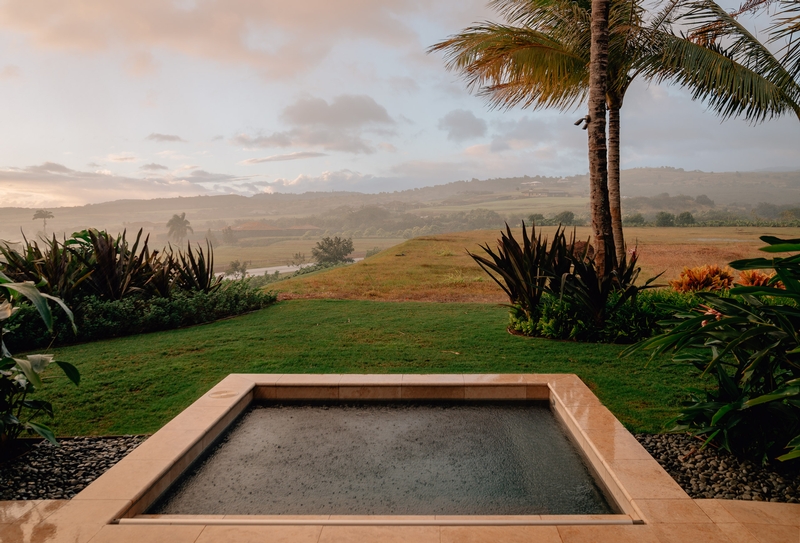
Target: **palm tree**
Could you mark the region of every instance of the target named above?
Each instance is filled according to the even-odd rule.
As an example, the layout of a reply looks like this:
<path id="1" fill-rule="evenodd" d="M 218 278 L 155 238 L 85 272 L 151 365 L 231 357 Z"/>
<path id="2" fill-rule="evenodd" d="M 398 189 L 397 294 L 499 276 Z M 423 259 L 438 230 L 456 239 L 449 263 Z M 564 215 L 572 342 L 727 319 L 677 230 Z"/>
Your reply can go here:
<path id="1" fill-rule="evenodd" d="M 490 5 L 500 12 L 508 24 L 485 23 L 474 26 L 431 47 L 430 51 L 444 51 L 448 68 L 462 73 L 470 89 L 478 88 L 478 94 L 487 98 L 493 107 L 554 107 L 563 111 L 579 106 L 589 93 L 590 83 L 592 6 L 585 0 L 494 0 Z M 692 59 L 707 53 L 701 43 L 674 34 L 670 29 L 676 18 L 684 15 L 685 0 L 670 0 L 645 23 L 645 12 L 638 1 L 611 0 L 608 17 L 609 35 L 608 78 L 604 104 L 608 111 L 608 198 L 616 256 L 619 263 L 626 257 L 622 230 L 620 192 L 620 112 L 627 89 L 637 75 L 660 80 L 683 80 L 695 90 L 695 97 L 711 100 L 723 86 L 733 92 L 735 88 L 770 87 L 769 82 L 750 65 L 730 61 L 724 66 L 707 66 L 708 73 L 699 72 Z M 779 114 L 792 105 L 791 91 L 763 93 L 755 109 Z M 597 215 L 602 220 L 601 210 L 593 211 L 604 204 L 602 183 L 592 180 L 593 224 Z M 598 109 L 593 115 L 590 108 L 589 122 L 583 128 L 591 128 L 592 121 L 606 116 Z M 589 156 L 600 157 L 596 150 Z M 593 175 L 602 178 L 602 170 Z M 658 71 L 664 65 L 671 69 Z"/>
<path id="2" fill-rule="evenodd" d="M 687 38 L 665 31 L 653 40 L 654 53 L 641 62 L 639 67 L 644 75 L 658 82 L 667 80 L 692 89 L 694 99 L 703 99 L 712 111 L 723 118 L 738 117 L 757 123 L 792 112 L 800 119 L 800 46 L 790 39 L 783 49 L 783 55 L 777 56 L 762 43 L 737 20 L 738 15 L 763 6 L 763 0 L 754 0 L 730 14 L 712 0 L 692 0 L 684 3 L 682 12 L 676 20 L 693 26 Z M 791 36 L 800 30 L 800 13 L 800 4 L 795 3 L 781 13 L 788 17 L 780 17 L 769 33 L 771 42 Z"/>
<path id="3" fill-rule="evenodd" d="M 35 212 L 32 220 L 36 220 L 41 219 L 43 220 L 43 230 L 46 234 L 46 220 L 54 217 L 53 213 L 44 209 L 40 209 Z"/>
<path id="4" fill-rule="evenodd" d="M 174 214 L 172 218 L 168 221 L 166 225 L 169 229 L 168 237 L 175 239 L 180 244 L 187 235 L 187 231 L 193 233 L 193 229 L 190 225 L 190 221 L 185 218 L 186 212 L 179 214 Z"/>

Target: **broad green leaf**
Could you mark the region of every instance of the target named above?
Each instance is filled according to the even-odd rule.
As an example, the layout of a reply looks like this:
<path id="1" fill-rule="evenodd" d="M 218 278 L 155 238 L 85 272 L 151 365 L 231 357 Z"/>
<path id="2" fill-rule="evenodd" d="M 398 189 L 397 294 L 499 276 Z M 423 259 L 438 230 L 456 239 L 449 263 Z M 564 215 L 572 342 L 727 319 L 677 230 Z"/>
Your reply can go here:
<path id="1" fill-rule="evenodd" d="M 800 243 L 783 243 L 781 244 L 771 245 L 758 249 L 763 252 L 773 253 L 782 252 L 793 252 L 800 251 Z"/>
<path id="2" fill-rule="evenodd" d="M 13 283 L 5 282 L 0 284 L 0 288 L 15 291 L 28 299 L 39 312 L 48 330 L 52 333 L 52 315 L 49 307 L 44 297 L 36 288 L 34 284 L 30 282 L 18 283 Z"/>
<path id="3" fill-rule="evenodd" d="M 66 375 L 75 385 L 79 385 L 80 381 L 80 374 L 78 369 L 73 365 L 67 362 L 59 361 L 55 361 L 55 365 L 56 364 L 61 367 Z"/>
<path id="4" fill-rule="evenodd" d="M 30 421 L 25 425 L 29 428 L 33 430 L 55 446 L 60 446 L 56 439 L 55 435 L 51 429 L 46 425 Z"/>

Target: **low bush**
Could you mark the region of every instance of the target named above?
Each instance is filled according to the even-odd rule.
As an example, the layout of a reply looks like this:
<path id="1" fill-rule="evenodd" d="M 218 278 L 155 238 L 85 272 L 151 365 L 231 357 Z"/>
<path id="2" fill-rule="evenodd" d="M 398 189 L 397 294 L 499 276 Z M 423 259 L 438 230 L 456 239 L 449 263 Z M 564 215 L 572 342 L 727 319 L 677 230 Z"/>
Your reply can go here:
<path id="1" fill-rule="evenodd" d="M 733 284 L 734 278 L 733 271 L 728 267 L 721 267 L 717 265 L 706 265 L 692 268 L 685 267 L 680 274 L 678 279 L 669 281 L 671 287 L 678 292 L 721 291 L 730 289 Z"/>
<path id="2" fill-rule="evenodd" d="M 509 317 L 509 329 L 525 335 L 545 337 L 553 339 L 608 343 L 628 344 L 646 339 L 661 331 L 660 322 L 673 316 L 675 306 L 688 310 L 696 305 L 699 300 L 694 295 L 680 293 L 667 289 L 653 289 L 640 292 L 625 303 L 619 304 L 620 293 L 616 292 L 611 294 L 606 302 L 608 316 L 602 325 L 598 325 L 595 320 L 583 310 L 582 306 L 562 297 L 547 293 L 542 296 L 538 317 L 534 318 L 527 318 L 522 311 L 512 307 Z"/>
<path id="3" fill-rule="evenodd" d="M 168 298 L 156 297 L 128 297 L 121 300 L 107 300 L 92 296 L 85 297 L 74 309 L 77 334 L 72 333 L 71 323 L 62 318 L 54 317 L 53 328 L 54 338 L 37 318 L 36 309 L 29 305 L 23 304 L 18 312 L 8 322 L 8 327 L 13 333 L 7 342 L 13 350 L 24 351 L 44 347 L 51 344 L 62 345 L 171 329 L 204 323 L 262 308 L 274 302 L 277 298 L 273 293 L 263 292 L 246 280 L 223 282 L 220 288 L 210 292 L 194 292 L 174 290 Z"/>

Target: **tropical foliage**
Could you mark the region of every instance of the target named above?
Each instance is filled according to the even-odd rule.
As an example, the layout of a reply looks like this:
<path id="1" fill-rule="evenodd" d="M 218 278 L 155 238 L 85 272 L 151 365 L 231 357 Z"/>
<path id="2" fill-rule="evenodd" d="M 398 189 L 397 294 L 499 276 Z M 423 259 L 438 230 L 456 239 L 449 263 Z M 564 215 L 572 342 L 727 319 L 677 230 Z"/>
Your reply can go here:
<path id="1" fill-rule="evenodd" d="M 24 358 L 14 358 L 6 347 L 5 336 L 9 332 L 5 327 L 6 322 L 19 310 L 19 305 L 22 300 L 27 300 L 38 314 L 45 326 L 52 331 L 53 316 L 46 300 L 50 299 L 61 305 L 71 324 L 73 313 L 58 299 L 39 292 L 32 282 L 14 282 L 0 271 L 0 457 L 4 456 L 19 435 L 25 430 L 35 432 L 56 445 L 55 435 L 49 427 L 38 419 L 43 413 L 53 418 L 53 406 L 43 399 L 32 399 L 28 397 L 43 385 L 41 375 L 47 367 L 53 364 L 61 368 L 70 380 L 77 385 L 80 380 L 80 374 L 73 365 L 62 361 L 55 361 L 53 355 L 29 355 Z"/>
<path id="2" fill-rule="evenodd" d="M 723 297 L 711 292 L 696 293 L 703 303 L 691 311 L 678 311 L 667 325 L 670 330 L 628 350 L 625 354 L 641 349 L 652 349 L 654 355 L 671 352 L 676 363 L 693 365 L 703 376 L 712 376 L 717 385 L 708 390 L 691 390 L 691 397 L 675 421 L 675 431 L 690 431 L 732 452 L 767 462 L 774 459 L 785 460 L 800 459 L 800 309 L 800 253 L 787 257 L 747 259 L 731 262 L 731 266 L 739 270 L 772 269 L 775 276 L 765 285 L 741 286 L 731 289 L 731 297 Z M 783 240 L 765 235 L 762 240 L 770 245 L 761 250 L 772 253 L 800 251 L 800 240 Z"/>
<path id="3" fill-rule="evenodd" d="M 655 326 L 650 327 L 644 332 L 631 332 L 623 326 L 618 332 L 604 333 L 607 322 L 628 303 L 635 306 L 637 293 L 651 287 L 652 278 L 639 287 L 635 285 L 640 270 L 637 266 L 638 256 L 635 250 L 630 253 L 630 261 L 625 257 L 611 273 L 605 273 L 597 268 L 592 246 L 587 242 L 576 241 L 574 232 L 568 241 L 563 229 L 559 226 L 550 244 L 540 233 L 537 237 L 534 224 L 530 238 L 523 222 L 521 244 L 517 241 L 508 225 L 498 241 L 496 251 L 485 245 L 480 247 L 490 258 L 468 253 L 507 294 L 511 306 L 510 329 L 530 335 L 587 341 L 634 341 L 650 335 Z"/>
<path id="4" fill-rule="evenodd" d="M 53 341 L 57 344 L 111 337 L 206 322 L 263 307 L 276 299 L 272 294 L 258 292 L 252 286 L 222 288 L 224 280 L 213 272 L 214 260 L 212 246 L 207 242 L 205 249 L 188 243 L 185 251 L 175 250 L 169 246 L 161 251 L 150 249 L 148 238 L 140 230 L 133 242 L 128 242 L 126 232 L 113 236 L 103 231 L 88 229 L 60 242 L 55 237 L 37 242 L 24 239 L 22 249 L 0 244 L 0 270 L 15 282 L 29 281 L 38 285 L 43 295 L 59 297 L 73 307 L 80 331 L 76 337 L 70 333 L 68 322 L 55 318 L 55 339 L 50 338 L 49 325 L 45 327 L 38 323 L 35 312 L 30 306 L 21 306 L 18 314 L 8 324 L 16 333 L 11 340 L 20 349 L 38 348 Z"/>
<path id="5" fill-rule="evenodd" d="M 705 265 L 692 268 L 685 267 L 680 274 L 678 279 L 669 281 L 671 287 L 675 290 L 679 292 L 716 291 L 723 291 L 728 289 L 732 286 L 734 279 L 733 271 L 728 267 L 721 267 L 717 265 Z"/>

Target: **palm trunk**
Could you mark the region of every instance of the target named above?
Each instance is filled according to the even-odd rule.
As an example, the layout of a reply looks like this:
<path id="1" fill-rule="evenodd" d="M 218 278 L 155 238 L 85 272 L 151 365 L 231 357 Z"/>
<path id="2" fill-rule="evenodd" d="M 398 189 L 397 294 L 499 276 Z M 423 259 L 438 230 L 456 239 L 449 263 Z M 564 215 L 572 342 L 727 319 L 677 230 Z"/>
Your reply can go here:
<path id="1" fill-rule="evenodd" d="M 595 260 L 598 271 L 605 276 L 615 268 L 615 255 L 609 201 L 606 132 L 606 94 L 608 75 L 608 30 L 609 0 L 591 0 L 591 35 L 589 112 L 588 137 L 590 185 L 592 225 L 595 249 Z"/>
<path id="2" fill-rule="evenodd" d="M 610 213 L 617 263 L 622 263 L 626 256 L 626 252 L 622 227 L 620 186 L 620 101 L 614 97 L 609 98 L 608 126 L 608 189 L 610 204 Z"/>

